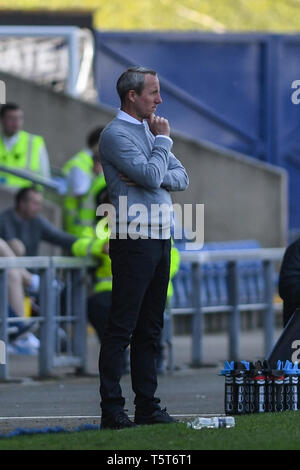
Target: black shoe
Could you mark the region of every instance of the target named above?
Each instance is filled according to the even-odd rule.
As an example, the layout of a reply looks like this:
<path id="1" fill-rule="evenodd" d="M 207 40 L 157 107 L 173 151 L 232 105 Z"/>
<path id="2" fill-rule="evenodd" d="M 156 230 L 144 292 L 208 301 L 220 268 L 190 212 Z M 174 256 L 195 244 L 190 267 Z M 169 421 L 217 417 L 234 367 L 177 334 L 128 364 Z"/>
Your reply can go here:
<path id="1" fill-rule="evenodd" d="M 134 421 L 137 425 L 158 424 L 166 424 L 178 422 L 177 420 L 172 417 L 167 413 L 166 408 L 162 409 L 158 409 L 154 410 L 151 414 L 143 414 L 139 412 L 136 412 Z"/>
<path id="2" fill-rule="evenodd" d="M 136 425 L 134 422 L 130 420 L 128 416 L 124 411 L 121 411 L 114 415 L 102 415 L 101 422 L 101 429 L 116 429 L 129 428 L 136 427 Z"/>

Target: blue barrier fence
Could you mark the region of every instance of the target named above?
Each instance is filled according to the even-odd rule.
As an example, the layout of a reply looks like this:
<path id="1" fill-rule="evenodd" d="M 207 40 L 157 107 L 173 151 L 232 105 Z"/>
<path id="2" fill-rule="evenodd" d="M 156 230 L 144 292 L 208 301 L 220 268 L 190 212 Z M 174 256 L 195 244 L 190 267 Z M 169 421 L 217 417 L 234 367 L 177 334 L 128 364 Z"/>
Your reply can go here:
<path id="1" fill-rule="evenodd" d="M 202 306 L 215 306 L 228 305 L 229 299 L 228 288 L 228 279 L 227 262 L 223 261 L 204 263 L 202 267 L 203 275 L 201 289 Z M 265 289 L 263 277 L 263 263 L 259 260 L 242 260 L 237 263 L 240 284 L 239 293 L 239 298 L 240 304 L 253 304 L 262 302 L 265 295 Z M 181 262 L 179 271 L 173 279 L 174 295 L 172 301 L 172 307 L 186 307 L 191 306 L 192 292 L 192 267 L 190 263 L 185 262 Z M 225 250 L 248 250 L 261 248 L 261 245 L 255 240 L 241 240 L 237 241 L 209 243 L 203 245 L 201 252 L 209 252 Z M 175 244 L 182 254 L 184 251 L 184 242 Z M 274 285 L 276 285 L 278 276 L 274 272 Z"/>
<path id="2" fill-rule="evenodd" d="M 275 264 L 282 259 L 284 249 L 259 249 L 256 242 L 252 241 L 252 248 L 249 242 L 239 242 L 239 249 L 234 249 L 230 243 L 222 244 L 222 251 L 217 244 L 206 245 L 206 249 L 199 252 L 191 251 L 181 251 L 181 267 L 174 281 L 174 297 L 170 312 L 175 315 L 188 314 L 192 316 L 191 344 L 192 342 L 191 364 L 196 366 L 203 364 L 203 315 L 215 312 L 226 312 L 228 316 L 228 342 L 229 346 L 228 360 L 237 360 L 239 356 L 240 326 L 240 312 L 244 310 L 261 311 L 263 316 L 265 351 L 266 356 L 273 347 L 274 331 L 274 294 L 276 286 L 276 275 Z M 49 376 L 55 367 L 71 366 L 81 373 L 86 372 L 86 306 L 87 268 L 96 266 L 94 260 L 82 260 L 65 257 L 49 257 L 23 258 L 0 258 L 0 340 L 7 344 L 9 324 L 17 319 L 8 317 L 7 284 L 7 269 L 24 267 L 38 269 L 41 276 L 41 302 L 40 317 L 33 317 L 39 326 L 40 349 L 39 354 L 39 376 Z M 60 271 L 65 276 L 67 305 L 64 313 L 57 308 L 56 293 L 52 283 Z M 9 357 L 6 349 L 6 359 L 4 364 L 0 364 L 0 380 L 9 380 Z M 63 326 L 66 336 L 66 351 L 56 341 L 56 332 Z M 170 326 L 168 342 L 172 340 L 172 328 Z"/>
<path id="3" fill-rule="evenodd" d="M 203 338 L 204 334 L 203 317 L 206 314 L 224 312 L 228 314 L 228 357 L 232 360 L 239 360 L 240 324 L 240 311 L 262 311 L 264 334 L 264 344 L 265 356 L 269 353 L 273 345 L 275 325 L 275 310 L 279 304 L 274 304 L 274 297 L 277 289 L 278 265 L 284 255 L 284 249 L 280 248 L 268 249 L 257 248 L 257 242 L 252 241 L 252 248 L 248 248 L 250 244 L 248 240 L 247 247 L 236 249 L 229 243 L 222 245 L 223 250 L 217 249 L 220 245 L 210 246 L 211 250 L 205 249 L 198 252 L 192 251 L 181 251 L 181 266 L 179 272 L 173 280 L 174 294 L 171 309 L 172 315 L 182 315 L 187 314 L 192 316 L 192 343 L 191 364 L 200 366 L 203 362 Z"/>

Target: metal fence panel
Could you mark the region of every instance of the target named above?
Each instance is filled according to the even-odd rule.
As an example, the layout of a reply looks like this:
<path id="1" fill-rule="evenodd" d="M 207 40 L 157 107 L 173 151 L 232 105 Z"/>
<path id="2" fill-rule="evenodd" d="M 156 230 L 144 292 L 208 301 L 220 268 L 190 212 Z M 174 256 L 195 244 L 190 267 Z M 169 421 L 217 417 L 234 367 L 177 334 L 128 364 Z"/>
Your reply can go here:
<path id="1" fill-rule="evenodd" d="M 192 315 L 192 339 L 191 362 L 193 366 L 201 366 L 203 362 L 203 315 L 212 312 L 228 312 L 229 320 L 228 344 L 229 358 L 237 360 L 239 356 L 240 310 L 259 310 L 263 311 L 265 351 L 267 356 L 273 346 L 274 330 L 274 264 L 282 259 L 284 251 L 281 247 L 271 249 L 229 250 L 194 252 L 181 252 L 181 261 L 190 265 L 191 269 L 187 271 L 190 277 L 190 282 L 186 284 L 192 302 L 188 305 L 176 304 L 176 289 L 174 297 L 175 302 L 170 310 L 172 314 L 187 314 Z M 97 264 L 91 259 L 80 260 L 69 257 L 41 257 L 29 258 L 0 258 L 0 340 L 6 343 L 9 322 L 8 315 L 7 286 L 7 269 L 21 267 L 34 268 L 39 270 L 41 277 L 40 304 L 40 316 L 36 318 L 40 325 L 40 341 L 39 376 L 45 377 L 51 374 L 53 368 L 65 366 L 75 367 L 77 372 L 85 373 L 87 365 L 86 360 L 86 322 L 87 268 L 93 267 Z M 224 297 L 219 289 L 219 295 L 228 300 L 226 304 L 203 305 L 203 288 L 205 273 L 203 267 L 206 263 L 226 263 L 228 294 Z M 263 297 L 259 303 L 256 298 L 248 299 L 249 304 L 242 304 L 240 296 L 240 274 L 237 264 L 246 261 L 255 263 L 261 262 L 263 266 Z M 63 272 L 66 307 L 64 312 L 57 308 L 56 301 L 56 295 L 61 295 L 62 289 L 57 293 L 56 286 L 59 281 L 59 271 Z M 68 340 L 66 354 L 60 347 L 56 348 L 56 333 L 62 322 L 66 326 Z M 6 364 L 0 364 L 0 381 L 9 379 L 8 354 Z"/>

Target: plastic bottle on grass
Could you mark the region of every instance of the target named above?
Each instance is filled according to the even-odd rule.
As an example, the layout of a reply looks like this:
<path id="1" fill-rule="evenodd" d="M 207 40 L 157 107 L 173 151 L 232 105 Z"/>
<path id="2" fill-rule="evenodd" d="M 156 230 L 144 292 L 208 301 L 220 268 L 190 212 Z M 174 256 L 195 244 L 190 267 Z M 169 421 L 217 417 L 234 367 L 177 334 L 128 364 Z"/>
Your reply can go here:
<path id="1" fill-rule="evenodd" d="M 187 427 L 190 428 L 198 430 L 200 429 L 207 428 L 231 428 L 235 426 L 235 421 L 234 417 L 228 416 L 224 416 L 226 417 L 213 417 L 209 418 L 201 417 L 197 417 L 194 421 L 190 422 L 187 423 Z"/>

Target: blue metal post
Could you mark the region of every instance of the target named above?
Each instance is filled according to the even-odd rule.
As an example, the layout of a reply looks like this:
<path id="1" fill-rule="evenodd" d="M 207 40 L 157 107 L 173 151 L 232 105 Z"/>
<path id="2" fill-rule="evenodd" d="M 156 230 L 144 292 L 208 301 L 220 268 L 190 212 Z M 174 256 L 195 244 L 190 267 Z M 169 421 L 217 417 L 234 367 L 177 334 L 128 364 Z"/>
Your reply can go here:
<path id="1" fill-rule="evenodd" d="M 239 276 L 237 262 L 233 261 L 228 263 L 228 283 L 229 305 L 233 306 L 229 316 L 229 360 L 235 360 L 235 361 L 239 359 L 239 351 L 240 329 L 240 318 L 239 295 Z"/>
<path id="2" fill-rule="evenodd" d="M 274 288 L 273 280 L 274 272 L 274 265 L 271 259 L 263 262 L 265 293 L 265 302 L 266 306 L 265 311 L 263 317 L 264 333 L 264 337 L 265 355 L 267 357 L 271 351 L 274 345 L 274 308 L 273 304 Z"/>
<path id="3" fill-rule="evenodd" d="M 54 272 L 54 268 L 50 266 L 49 268 L 40 271 L 41 284 L 40 293 L 40 308 L 43 319 L 40 330 L 40 344 L 39 367 L 39 373 L 40 377 L 48 377 L 51 373 L 55 351 L 55 289 L 53 288 Z"/>
<path id="4" fill-rule="evenodd" d="M 8 340 L 7 331 L 7 320 L 8 310 L 7 287 L 7 269 L 1 269 L 0 272 L 0 341 L 2 341 L 1 348 L 4 343 L 4 364 L 0 363 L 0 381 L 4 381 L 8 379 L 9 372 L 8 371 L 8 364 L 7 343 L 8 345 L 7 338 Z"/>
<path id="5" fill-rule="evenodd" d="M 198 262 L 192 264 L 192 278 L 193 288 L 192 292 L 193 298 L 193 307 L 195 311 L 192 318 L 192 366 L 197 367 L 201 366 L 203 362 L 203 317 L 201 297 L 202 268 L 201 264 Z"/>
<path id="6" fill-rule="evenodd" d="M 87 333 L 86 328 L 87 321 L 86 320 L 86 297 L 87 299 L 86 290 L 86 269 L 77 269 L 72 271 L 72 315 L 76 318 L 74 326 L 73 349 L 74 355 L 81 359 L 81 365 L 76 369 L 78 373 L 85 373 L 87 369 L 87 357 L 86 350 L 87 352 L 86 337 Z"/>

